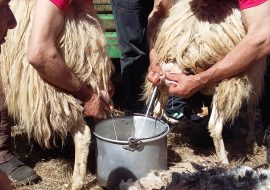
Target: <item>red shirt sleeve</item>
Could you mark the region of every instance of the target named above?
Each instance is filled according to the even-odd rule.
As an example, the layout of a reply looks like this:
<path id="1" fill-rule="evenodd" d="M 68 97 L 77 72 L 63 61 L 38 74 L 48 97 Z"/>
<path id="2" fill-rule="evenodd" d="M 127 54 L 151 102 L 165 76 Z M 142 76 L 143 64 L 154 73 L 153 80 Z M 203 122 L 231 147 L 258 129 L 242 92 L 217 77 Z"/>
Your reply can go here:
<path id="1" fill-rule="evenodd" d="M 254 7 L 263 3 L 267 1 L 268 0 L 239 0 L 239 6 L 241 10 L 249 8 Z"/>
<path id="2" fill-rule="evenodd" d="M 57 6 L 57 7 L 63 11 L 65 11 L 69 6 L 72 0 L 50 0 L 51 2 Z M 85 2 L 89 2 L 89 3 L 93 1 L 91 0 L 84 0 Z"/>
<path id="3" fill-rule="evenodd" d="M 68 8 L 69 4 L 69 0 L 49 0 L 54 4 L 60 9 L 64 11 Z"/>

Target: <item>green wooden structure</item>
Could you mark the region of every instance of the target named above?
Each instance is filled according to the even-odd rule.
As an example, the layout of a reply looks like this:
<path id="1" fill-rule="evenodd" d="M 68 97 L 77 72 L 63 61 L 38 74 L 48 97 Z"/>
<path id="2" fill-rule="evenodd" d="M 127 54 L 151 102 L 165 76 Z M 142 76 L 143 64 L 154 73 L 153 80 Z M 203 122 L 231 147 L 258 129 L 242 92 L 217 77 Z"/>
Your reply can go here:
<path id="1" fill-rule="evenodd" d="M 121 54 L 120 49 L 118 43 L 117 34 L 115 30 L 115 24 L 114 17 L 112 13 L 112 8 L 110 2 L 110 0 L 94 0 L 94 6 L 98 16 L 100 18 L 101 22 L 102 25 L 105 30 L 105 34 L 107 42 L 108 53 L 111 58 L 120 58 Z"/>

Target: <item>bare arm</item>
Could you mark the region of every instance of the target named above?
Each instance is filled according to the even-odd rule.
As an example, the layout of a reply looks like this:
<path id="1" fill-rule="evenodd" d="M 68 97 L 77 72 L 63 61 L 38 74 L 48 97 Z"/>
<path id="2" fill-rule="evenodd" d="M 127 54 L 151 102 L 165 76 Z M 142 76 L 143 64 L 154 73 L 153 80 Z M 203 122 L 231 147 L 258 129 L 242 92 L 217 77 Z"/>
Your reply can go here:
<path id="1" fill-rule="evenodd" d="M 30 63 L 39 73 L 41 77 L 42 77 L 52 85 L 72 94 L 83 102 L 87 100 L 91 97 L 91 91 L 84 86 L 69 69 L 63 60 L 57 49 L 56 45 L 56 41 L 64 25 L 64 12 L 63 12 L 53 4 L 49 1 L 37 0 L 34 15 L 32 30 L 29 42 L 28 53 L 28 59 Z"/>
<path id="2" fill-rule="evenodd" d="M 254 65 L 257 61 L 265 56 L 270 53 L 270 25 L 267 23 L 270 23 L 270 1 L 266 1 L 266 2 L 256 7 L 250 8 L 242 11 L 242 17 L 244 22 L 247 26 L 247 34 L 243 40 L 221 61 L 209 69 L 204 73 L 199 74 L 208 84 L 214 83 L 226 78 L 233 76 L 242 72 Z"/>
<path id="3" fill-rule="evenodd" d="M 154 6 L 150 14 L 149 15 L 148 19 L 147 36 L 149 43 L 151 38 L 155 32 L 156 29 L 159 23 L 165 16 L 170 7 L 172 6 L 173 0 L 155 0 L 154 2 Z"/>
<path id="4" fill-rule="evenodd" d="M 209 69 L 201 73 L 194 75 L 187 76 L 183 74 L 166 74 L 167 79 L 176 81 L 179 85 L 171 85 L 169 90 L 171 94 L 177 95 L 183 97 L 189 97 L 204 87 L 208 86 L 226 78 L 231 77 L 242 72 L 246 70 L 255 64 L 260 59 L 264 57 L 270 53 L 270 25 L 267 23 L 270 23 L 270 1 L 266 1 L 266 2 L 256 7 L 250 8 L 242 11 L 242 15 L 243 21 L 247 26 L 247 34 L 243 40 L 229 53 L 225 57 L 224 59 L 217 63 Z"/>
<path id="5" fill-rule="evenodd" d="M 29 42 L 28 53 L 28 58 L 29 62 L 39 73 L 41 77 L 42 77 L 52 85 L 59 88 L 68 93 L 72 94 L 74 97 L 79 99 L 83 102 L 85 102 L 84 107 L 84 114 L 98 119 L 102 118 L 105 114 L 110 108 L 107 102 L 106 102 L 100 97 L 96 93 L 89 89 L 82 83 L 77 78 L 66 65 L 58 50 L 56 46 L 56 42 L 59 35 L 64 26 L 64 13 L 48 0 L 37 0 L 34 15 L 32 30 Z"/>
<path id="6" fill-rule="evenodd" d="M 156 65 L 155 54 L 155 52 L 152 46 L 152 44 L 151 40 L 155 34 L 156 32 L 156 30 L 160 22 L 166 15 L 168 11 L 171 7 L 173 4 L 174 0 L 155 0 L 153 9 L 152 10 L 148 17 L 147 36 L 148 44 L 150 48 L 149 61 L 150 59 L 150 65 L 148 69 L 148 75 L 147 77 L 149 81 L 156 85 L 158 85 L 159 81 L 159 76 L 157 75 L 162 75 L 162 72 L 160 67 Z M 157 74 L 154 73 L 159 73 Z"/>

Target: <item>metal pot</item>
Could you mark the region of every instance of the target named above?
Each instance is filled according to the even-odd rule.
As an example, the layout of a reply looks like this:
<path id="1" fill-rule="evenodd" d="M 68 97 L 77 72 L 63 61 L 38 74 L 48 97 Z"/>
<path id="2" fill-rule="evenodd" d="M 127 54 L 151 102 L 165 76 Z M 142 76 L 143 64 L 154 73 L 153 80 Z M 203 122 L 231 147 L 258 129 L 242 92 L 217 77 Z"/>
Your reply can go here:
<path id="1" fill-rule="evenodd" d="M 167 169 L 167 135 L 169 131 L 169 126 L 165 123 L 163 121 L 148 117 L 142 116 L 124 116 L 122 117 L 117 117 L 104 120 L 98 123 L 95 128 L 94 134 L 97 138 L 97 179 L 100 185 L 109 189 L 116 189 L 121 181 L 122 180 L 126 181 L 130 179 L 136 180 L 147 175 L 152 170 Z"/>

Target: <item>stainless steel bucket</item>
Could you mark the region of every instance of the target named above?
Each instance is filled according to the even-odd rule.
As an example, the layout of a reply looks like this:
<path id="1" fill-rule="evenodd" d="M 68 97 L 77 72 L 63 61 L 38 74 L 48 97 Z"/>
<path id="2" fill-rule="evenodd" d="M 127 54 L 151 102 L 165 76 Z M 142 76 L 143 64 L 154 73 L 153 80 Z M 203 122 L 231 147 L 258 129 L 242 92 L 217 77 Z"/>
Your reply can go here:
<path id="1" fill-rule="evenodd" d="M 97 180 L 100 185 L 109 189 L 116 189 L 121 180 L 126 180 L 131 179 L 135 180 L 145 176 L 152 170 L 157 169 L 167 169 L 167 135 L 169 131 L 169 126 L 165 123 L 159 120 L 153 118 L 142 116 L 124 116 L 122 117 L 117 117 L 104 120 L 98 123 L 95 128 L 94 134 L 97 138 L 97 155 L 96 153 L 97 161 Z"/>

